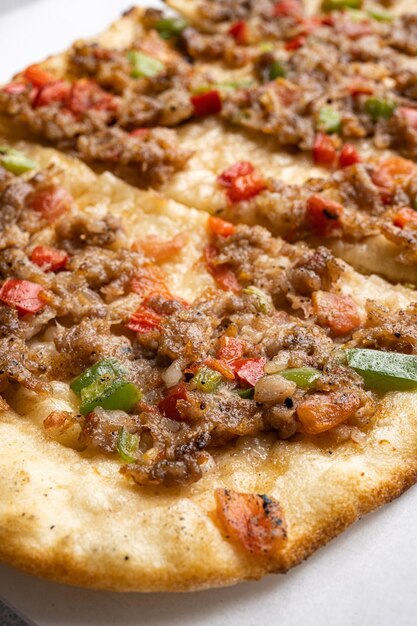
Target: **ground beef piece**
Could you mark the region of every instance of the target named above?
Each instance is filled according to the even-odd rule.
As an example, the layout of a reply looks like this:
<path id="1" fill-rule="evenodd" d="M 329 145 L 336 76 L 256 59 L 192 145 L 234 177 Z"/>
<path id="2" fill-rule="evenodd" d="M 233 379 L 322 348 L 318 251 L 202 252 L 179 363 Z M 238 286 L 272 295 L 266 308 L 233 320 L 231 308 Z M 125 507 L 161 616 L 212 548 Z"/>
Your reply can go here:
<path id="1" fill-rule="evenodd" d="M 355 347 L 359 347 L 398 352 L 408 354 L 417 354 L 417 308 L 415 304 L 406 309 L 399 312 L 394 316 L 387 310 L 373 302 L 369 302 L 367 309 L 368 317 L 366 327 L 354 333 L 351 345 Z"/>
<path id="2" fill-rule="evenodd" d="M 412 159 L 417 159 L 417 131 L 407 122 L 406 118 L 396 111 L 390 119 L 379 122 L 375 139 L 375 143 L 378 148 L 386 148 L 390 147 L 396 149 L 401 154 Z"/>
<path id="3" fill-rule="evenodd" d="M 86 416 L 82 425 L 80 440 L 87 445 L 105 452 L 111 453 L 116 451 L 117 440 L 119 431 L 123 427 L 131 433 L 139 432 L 140 428 L 140 421 L 139 416 L 129 415 L 123 411 L 116 410 L 114 411 L 104 410 L 99 407 Z"/>
<path id="4" fill-rule="evenodd" d="M 297 146 L 303 150 L 312 149 L 315 131 L 313 119 L 309 116 L 302 116 L 297 111 L 301 108 L 297 104 L 303 94 L 302 88 L 292 82 L 290 88 L 287 82 L 281 83 L 275 81 L 258 88 L 236 90 L 227 95 L 224 101 L 221 116 L 232 123 L 241 125 L 251 130 L 256 130 L 276 137 L 279 143 L 284 146 Z"/>
<path id="5" fill-rule="evenodd" d="M 18 333 L 20 326 L 18 314 L 16 310 L 9 307 L 3 304 L 0 304 L 0 334 L 6 336 L 13 334 L 16 335 Z"/>
<path id="6" fill-rule="evenodd" d="M 322 290 L 329 291 L 341 276 L 342 272 L 341 266 L 329 250 L 320 246 L 317 250 L 313 251 L 306 250 L 286 272 L 285 278 L 288 283 L 289 289 L 302 296 L 310 296 L 315 291 Z"/>
<path id="7" fill-rule="evenodd" d="M 55 233 L 57 239 L 58 247 L 64 249 L 69 252 L 73 253 L 88 246 L 94 246 L 100 248 L 106 248 L 119 247 L 124 240 L 124 236 L 119 218 L 108 213 L 103 217 L 96 217 L 83 213 L 74 212 L 70 215 L 66 215 L 60 219 L 56 224 Z"/>
<path id="8" fill-rule="evenodd" d="M 134 137 L 117 128 L 113 128 L 88 136 L 81 136 L 77 143 L 77 148 L 81 157 L 87 161 L 110 164 L 122 178 L 138 182 L 144 182 L 150 179 L 156 182 L 164 182 L 175 171 L 183 167 L 190 154 L 179 148 L 175 134 L 171 130 L 162 128 L 150 129 L 140 137 Z"/>
<path id="9" fill-rule="evenodd" d="M 0 339 L 0 379 L 8 381 L 15 381 L 27 389 L 41 393 L 47 392 L 49 388 L 48 384 L 38 377 L 39 373 L 38 364 L 36 357 L 30 350 L 23 339 L 13 334 Z"/>
<path id="10" fill-rule="evenodd" d="M 75 274 L 84 277 L 89 287 L 97 291 L 100 290 L 105 297 L 106 302 L 110 302 L 126 293 L 133 277 L 138 273 L 144 262 L 144 258 L 142 254 L 125 250 L 117 252 L 100 248 L 93 246 L 89 246 L 84 250 L 77 254 L 72 258 L 66 268 Z"/>
<path id="11" fill-rule="evenodd" d="M 0 214 L 0 228 L 2 229 L 17 224 L 20 220 L 24 211 L 28 195 L 31 193 L 32 189 L 31 185 L 19 179 L 11 179 L 8 177 L 3 177 L 3 185 L 0 184 L 0 205 L 1 209 Z"/>
<path id="12" fill-rule="evenodd" d="M 184 309 L 169 317 L 164 324 L 159 346 L 159 353 L 168 357 L 173 360 L 179 358 L 184 359 L 188 362 L 204 359 L 209 346 L 213 328 L 212 327 L 213 321 L 211 317 L 198 309 L 192 308 L 188 309 Z"/>
<path id="13" fill-rule="evenodd" d="M 61 328 L 59 333 L 55 336 L 54 341 L 57 350 L 60 354 L 61 373 L 66 370 L 72 375 L 78 374 L 102 358 L 114 357 L 122 362 L 126 362 L 132 358 L 132 349 L 129 340 L 125 337 L 112 334 L 108 322 L 96 319 L 84 319 L 78 325 L 74 325 L 67 329 Z"/>
<path id="14" fill-rule="evenodd" d="M 412 13 L 403 15 L 396 19 L 389 31 L 389 35 L 387 41 L 388 45 L 408 55 L 415 56 L 417 53 L 417 13 Z"/>
<path id="15" fill-rule="evenodd" d="M 78 76 L 82 77 L 89 76 L 95 79 L 97 83 L 106 89 L 109 89 L 117 94 L 122 93 L 125 88 L 128 87 L 131 81 L 130 75 L 131 69 L 126 51 L 121 50 L 111 49 L 103 47 L 96 43 L 78 42 L 74 47 L 69 57 L 69 62 L 72 69 Z"/>

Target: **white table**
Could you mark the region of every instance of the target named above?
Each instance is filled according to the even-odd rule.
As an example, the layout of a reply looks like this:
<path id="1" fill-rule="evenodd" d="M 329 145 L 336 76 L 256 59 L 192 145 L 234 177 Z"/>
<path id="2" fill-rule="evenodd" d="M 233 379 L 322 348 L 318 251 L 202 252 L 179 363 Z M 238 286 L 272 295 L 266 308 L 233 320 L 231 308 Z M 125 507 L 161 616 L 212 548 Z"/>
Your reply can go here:
<path id="1" fill-rule="evenodd" d="M 226 589 L 182 595 L 155 594 L 145 595 L 136 594 L 122 595 L 76 589 L 43 581 L 20 573 L 6 566 L 0 566 L 0 596 L 29 620 L 39 626 L 202 626 L 254 626 L 260 624 L 267 626 L 320 626 L 328 624 L 332 626 L 415 626 L 417 622 L 416 564 L 417 560 L 417 490 L 413 489 L 396 502 L 360 522 L 305 563 L 285 576 L 269 577 L 258 583 L 249 583 Z M 0 82 L 6 81 L 13 73 L 33 62 L 64 48 L 76 38 L 93 34 L 101 29 L 129 5 L 129 0 L 59 0 L 0 0 Z"/>

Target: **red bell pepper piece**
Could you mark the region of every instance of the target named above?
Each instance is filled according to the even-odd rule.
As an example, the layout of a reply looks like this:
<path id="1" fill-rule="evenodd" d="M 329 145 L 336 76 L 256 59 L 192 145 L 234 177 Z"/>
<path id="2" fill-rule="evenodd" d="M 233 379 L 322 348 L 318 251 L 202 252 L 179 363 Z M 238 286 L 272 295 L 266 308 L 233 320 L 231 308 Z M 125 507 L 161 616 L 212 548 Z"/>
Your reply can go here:
<path id="1" fill-rule="evenodd" d="M 403 207 L 405 208 L 400 208 L 393 218 L 393 224 L 401 229 L 408 225 L 411 222 L 417 225 L 417 212 L 410 208 Z"/>
<path id="2" fill-rule="evenodd" d="M 199 116 L 203 116 L 212 115 L 216 114 L 220 112 L 222 108 L 222 103 L 219 91 L 217 90 L 212 90 L 201 94 L 195 95 L 191 97 L 191 101 L 194 107 L 194 115 Z"/>
<path id="3" fill-rule="evenodd" d="M 278 17 L 300 17 L 302 13 L 302 8 L 300 4 L 297 0 L 281 0 L 280 2 L 276 3 L 273 9 L 273 16 Z"/>
<path id="4" fill-rule="evenodd" d="M 253 198 L 260 193 L 266 188 L 266 184 L 260 174 L 255 168 L 252 163 L 243 161 L 235 164 L 227 169 L 219 176 L 217 180 L 219 184 L 227 189 L 226 193 L 230 202 L 236 203 Z"/>
<path id="5" fill-rule="evenodd" d="M 343 209 L 342 205 L 336 202 L 316 194 L 309 197 L 307 201 L 307 220 L 311 229 L 315 235 L 322 237 L 327 237 L 332 235 L 333 231 L 340 227 L 341 223 L 340 219 L 343 214 Z"/>
<path id="6" fill-rule="evenodd" d="M 333 166 L 336 160 L 337 156 L 336 150 L 332 140 L 329 136 L 321 132 L 316 135 L 313 148 L 313 159 L 316 164 L 321 165 L 328 167 Z"/>
<path id="7" fill-rule="evenodd" d="M 357 163 L 361 162 L 361 158 L 355 147 L 350 144 L 344 144 L 341 151 L 339 155 L 339 166 L 343 168 Z"/>
<path id="8" fill-rule="evenodd" d="M 101 89 L 97 83 L 91 80 L 85 79 L 80 79 L 73 83 L 67 104 L 70 111 L 76 116 L 85 114 L 89 109 L 115 111 L 118 107 L 118 103 L 115 97 Z"/>
<path id="9" fill-rule="evenodd" d="M 267 359 L 260 357 L 262 358 L 245 358 L 233 360 L 229 363 L 239 381 L 245 385 L 252 387 L 255 386 L 256 382 L 265 375 L 264 368 Z"/>
<path id="10" fill-rule="evenodd" d="M 235 40 L 238 45 L 248 45 L 248 30 L 247 23 L 242 20 L 236 22 L 232 24 L 227 33 L 232 36 Z"/>
<path id="11" fill-rule="evenodd" d="M 289 40 L 285 43 L 285 49 L 289 51 L 297 50 L 298 49 L 304 45 L 306 41 L 306 37 L 303 35 L 301 35 Z"/>
<path id="12" fill-rule="evenodd" d="M 42 87 L 56 80 L 55 77 L 48 72 L 44 70 L 38 65 L 30 65 L 23 73 L 24 78 L 28 80 L 30 83 L 36 87 Z"/>
<path id="13" fill-rule="evenodd" d="M 31 251 L 30 260 L 44 271 L 51 271 L 56 272 L 64 268 L 68 261 L 68 256 L 66 252 L 49 246 L 37 246 Z"/>
<path id="14" fill-rule="evenodd" d="M 158 407 L 159 411 L 166 417 L 173 420 L 178 421 L 184 421 L 184 418 L 179 409 L 177 403 L 179 401 L 187 401 L 188 397 L 187 394 L 187 390 L 184 384 L 180 384 L 169 389 L 166 396 L 159 402 Z"/>
<path id="15" fill-rule="evenodd" d="M 47 84 L 40 88 L 32 104 L 34 108 L 40 107 L 51 104 L 53 102 L 65 102 L 70 94 L 70 85 L 66 81 L 60 80 Z"/>
<path id="16" fill-rule="evenodd" d="M 236 231 L 236 227 L 231 223 L 225 220 L 216 217 L 210 216 L 208 219 L 208 226 L 210 230 L 214 235 L 218 235 L 226 238 L 232 235 Z"/>
<path id="17" fill-rule="evenodd" d="M 9 306 L 16 309 L 21 314 L 34 314 L 44 308 L 45 302 L 39 297 L 43 290 L 42 286 L 36 283 L 26 280 L 8 278 L 3 284 L 0 290 L 0 300 Z"/>
<path id="18" fill-rule="evenodd" d="M 145 305 L 142 305 L 131 317 L 126 325 L 126 327 L 134 332 L 141 334 L 144 334 L 157 329 L 160 329 L 163 318 L 154 311 Z"/>
<path id="19" fill-rule="evenodd" d="M 354 81 L 349 87 L 349 92 L 352 97 L 354 97 L 358 95 L 370 95 L 374 93 L 374 87 L 371 85 L 361 81 Z"/>

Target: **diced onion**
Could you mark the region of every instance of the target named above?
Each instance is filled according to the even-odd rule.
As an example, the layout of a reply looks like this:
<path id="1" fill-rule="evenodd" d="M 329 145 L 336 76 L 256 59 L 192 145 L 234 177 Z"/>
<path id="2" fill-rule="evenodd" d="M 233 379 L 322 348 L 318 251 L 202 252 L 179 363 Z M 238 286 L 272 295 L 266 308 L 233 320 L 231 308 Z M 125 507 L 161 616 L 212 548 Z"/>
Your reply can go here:
<path id="1" fill-rule="evenodd" d="M 289 381 L 277 374 L 273 374 L 262 378 L 255 384 L 254 400 L 261 403 L 268 402 L 274 403 L 285 400 L 285 398 L 290 397 L 296 391 L 296 383 Z"/>
<path id="2" fill-rule="evenodd" d="M 179 383 L 182 377 L 182 371 L 181 362 L 178 358 L 177 360 L 173 361 L 169 367 L 165 371 L 161 376 L 165 384 L 168 388 L 172 387 Z"/>

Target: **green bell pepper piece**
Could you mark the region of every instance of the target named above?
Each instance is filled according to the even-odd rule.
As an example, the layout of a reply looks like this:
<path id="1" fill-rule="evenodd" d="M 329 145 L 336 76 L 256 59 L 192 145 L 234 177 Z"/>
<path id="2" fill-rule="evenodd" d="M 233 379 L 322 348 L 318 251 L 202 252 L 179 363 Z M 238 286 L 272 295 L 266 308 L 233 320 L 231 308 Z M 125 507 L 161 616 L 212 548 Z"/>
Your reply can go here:
<path id="1" fill-rule="evenodd" d="M 218 388 L 222 381 L 222 375 L 218 372 L 211 369 L 207 367 L 201 367 L 197 372 L 193 378 L 193 382 L 198 390 L 208 393 L 213 393 Z"/>
<path id="2" fill-rule="evenodd" d="M 165 66 L 160 60 L 136 50 L 131 50 L 128 54 L 129 62 L 131 66 L 131 78 L 150 77 L 154 77 L 163 71 Z"/>
<path id="3" fill-rule="evenodd" d="M 275 60 L 271 65 L 269 69 L 269 80 L 273 80 L 280 77 L 286 77 L 287 73 L 287 71 L 283 64 L 279 61 Z"/>
<path id="4" fill-rule="evenodd" d="M 348 365 L 358 373 L 364 379 L 366 386 L 372 389 L 383 391 L 398 390 L 398 391 L 414 389 L 417 388 L 417 356 L 390 352 L 385 352 L 369 349 L 349 349 L 347 352 L 347 359 Z"/>
<path id="5" fill-rule="evenodd" d="M 298 368 L 294 368 L 285 370 L 277 373 L 286 379 L 295 383 L 299 388 L 304 389 L 309 389 L 313 387 L 316 380 L 321 377 L 321 372 L 315 368 L 307 367 L 302 367 Z"/>
<path id="6" fill-rule="evenodd" d="M 317 122 L 318 129 L 328 134 L 336 133 L 340 130 L 341 122 L 341 115 L 337 110 L 330 106 L 324 106 L 319 110 L 318 117 L 318 124 Z"/>
<path id="7" fill-rule="evenodd" d="M 155 28 L 158 32 L 161 38 L 168 40 L 174 37 L 179 35 L 188 25 L 186 21 L 181 18 L 172 17 L 174 18 L 165 18 L 158 20 L 155 24 Z"/>
<path id="8" fill-rule="evenodd" d="M 390 100 L 375 97 L 371 97 L 366 100 L 365 105 L 365 112 L 375 121 L 381 118 L 387 119 L 391 117 L 394 112 L 396 107 L 396 103 Z"/>
<path id="9" fill-rule="evenodd" d="M 321 7 L 322 12 L 328 12 L 336 10 L 351 9 L 360 9 L 362 6 L 363 0 L 322 0 Z"/>
<path id="10" fill-rule="evenodd" d="M 136 460 L 135 456 L 134 456 L 138 449 L 139 443 L 139 439 L 138 435 L 132 434 L 123 427 L 119 431 L 116 444 L 116 448 L 119 455 L 124 462 L 128 463 L 132 463 Z"/>
<path id="11" fill-rule="evenodd" d="M 0 162 L 3 167 L 14 174 L 19 175 L 37 168 L 39 167 L 38 163 L 29 158 L 23 153 L 7 146 L 0 146 Z"/>
<path id="12" fill-rule="evenodd" d="M 141 399 L 142 395 L 140 391 L 134 384 L 127 381 L 123 378 L 116 378 L 110 379 L 104 376 L 97 380 L 90 385 L 81 389 L 81 400 L 80 413 L 84 416 L 91 412 L 97 407 L 109 410 L 122 410 L 128 412 Z"/>
<path id="13" fill-rule="evenodd" d="M 99 361 L 75 378 L 70 385 L 71 389 L 80 397 L 82 389 L 102 378 L 109 380 L 123 376 L 125 371 L 117 360 L 113 358 L 107 358 Z"/>

